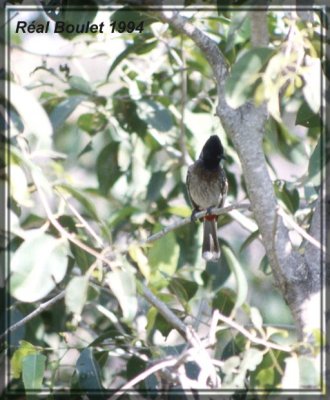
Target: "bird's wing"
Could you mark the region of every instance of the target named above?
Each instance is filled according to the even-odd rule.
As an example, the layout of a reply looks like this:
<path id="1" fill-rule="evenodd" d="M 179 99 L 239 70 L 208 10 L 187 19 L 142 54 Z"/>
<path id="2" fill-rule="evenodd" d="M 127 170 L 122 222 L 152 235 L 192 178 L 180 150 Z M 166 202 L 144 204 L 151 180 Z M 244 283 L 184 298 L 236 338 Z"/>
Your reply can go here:
<path id="1" fill-rule="evenodd" d="M 220 177 L 220 184 L 222 189 L 221 191 L 222 193 L 219 205 L 219 207 L 222 207 L 224 203 L 224 201 L 226 197 L 228 189 L 228 181 L 225 173 L 221 166 L 220 165 L 221 170 Z"/>
<path id="2" fill-rule="evenodd" d="M 198 207 L 196 203 L 193 200 L 190 194 L 190 187 L 191 173 L 192 173 L 191 171 L 194 165 L 191 165 L 188 169 L 186 179 L 186 183 L 188 195 L 189 199 L 191 203 L 194 208 L 194 209 L 198 209 Z"/>

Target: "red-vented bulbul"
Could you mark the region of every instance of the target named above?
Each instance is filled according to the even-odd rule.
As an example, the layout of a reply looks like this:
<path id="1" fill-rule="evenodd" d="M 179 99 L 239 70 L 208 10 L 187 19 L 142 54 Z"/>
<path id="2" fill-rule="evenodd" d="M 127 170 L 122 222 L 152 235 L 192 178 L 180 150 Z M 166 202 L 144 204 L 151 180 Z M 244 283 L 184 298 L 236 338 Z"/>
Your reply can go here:
<path id="1" fill-rule="evenodd" d="M 188 168 L 188 170 L 186 182 L 189 196 L 194 209 L 192 216 L 193 219 L 195 213 L 206 209 L 210 212 L 203 218 L 203 236 L 202 255 L 205 260 L 210 261 L 215 261 L 219 259 L 220 255 L 220 250 L 217 235 L 217 216 L 211 214 L 211 207 L 222 207 L 227 192 L 228 184 L 226 176 L 220 162 L 224 157 L 223 147 L 218 136 L 213 135 L 205 143 L 198 160 Z"/>

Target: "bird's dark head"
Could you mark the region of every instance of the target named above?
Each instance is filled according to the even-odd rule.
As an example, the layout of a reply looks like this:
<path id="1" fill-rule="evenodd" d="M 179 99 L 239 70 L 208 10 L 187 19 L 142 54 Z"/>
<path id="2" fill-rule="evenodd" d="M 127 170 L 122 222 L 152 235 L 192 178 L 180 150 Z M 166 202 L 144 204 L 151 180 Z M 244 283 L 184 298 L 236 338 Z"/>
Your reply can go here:
<path id="1" fill-rule="evenodd" d="M 219 138 L 217 135 L 212 135 L 205 143 L 201 153 L 199 159 L 203 161 L 204 165 L 207 169 L 213 169 L 218 167 L 221 160 L 225 158 L 224 154 L 223 147 Z"/>

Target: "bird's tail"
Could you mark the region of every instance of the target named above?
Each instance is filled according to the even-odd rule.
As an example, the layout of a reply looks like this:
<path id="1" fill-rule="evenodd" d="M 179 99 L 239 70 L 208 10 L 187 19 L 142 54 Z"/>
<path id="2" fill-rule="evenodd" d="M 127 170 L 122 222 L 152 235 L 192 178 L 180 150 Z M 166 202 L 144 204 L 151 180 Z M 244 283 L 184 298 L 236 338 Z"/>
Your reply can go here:
<path id="1" fill-rule="evenodd" d="M 203 227 L 203 234 L 202 257 L 208 261 L 217 261 L 220 257 L 220 251 L 219 244 L 217 236 L 217 216 L 208 216 L 204 218 Z"/>

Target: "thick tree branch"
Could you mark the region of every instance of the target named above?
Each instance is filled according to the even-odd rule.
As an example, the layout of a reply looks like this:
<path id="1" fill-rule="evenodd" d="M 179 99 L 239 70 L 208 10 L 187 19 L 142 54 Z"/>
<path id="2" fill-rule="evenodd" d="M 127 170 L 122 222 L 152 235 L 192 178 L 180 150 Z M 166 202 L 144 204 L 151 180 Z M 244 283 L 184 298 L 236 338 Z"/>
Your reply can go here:
<path id="1" fill-rule="evenodd" d="M 267 12 L 263 10 L 256 10 L 250 12 L 251 29 L 251 42 L 253 47 L 268 46 L 269 41 L 269 37 L 267 23 Z"/>
<path id="2" fill-rule="evenodd" d="M 314 271 L 314 277 L 320 274 L 321 252 L 320 250 L 325 251 L 324 246 L 322 242 L 322 238 L 324 238 L 324 233 L 321 238 L 322 227 L 321 222 L 321 198 L 320 195 L 316 202 L 314 211 L 309 231 L 309 235 L 314 238 L 317 242 L 321 244 L 321 249 L 313 245 L 309 240 L 304 243 L 305 251 L 305 258 L 308 265 L 310 269 Z"/>
<path id="3" fill-rule="evenodd" d="M 268 258 L 270 262 L 275 280 L 290 308 L 297 325 L 299 336 L 303 337 L 304 328 L 313 328 L 302 312 L 303 304 L 311 294 L 308 278 L 309 273 L 303 256 L 293 249 L 288 233 L 288 229 L 284 226 L 283 221 L 277 214 L 277 202 L 272 182 L 268 173 L 262 143 L 264 132 L 264 126 L 267 116 L 266 110 L 264 106 L 258 108 L 249 102 L 237 109 L 233 109 L 227 104 L 225 96 L 225 82 L 229 72 L 225 60 L 216 43 L 204 33 L 190 23 L 188 19 L 173 12 L 162 12 L 160 18 L 180 32 L 186 34 L 201 49 L 212 68 L 216 82 L 218 95 L 217 113 L 227 134 L 231 139 L 239 156 L 253 212 L 261 234 Z"/>
<path id="4" fill-rule="evenodd" d="M 316 203 L 309 231 L 309 235 L 313 237 L 317 242 L 321 244 L 321 248 L 316 247 L 314 244 L 307 240 L 303 242 L 305 261 L 307 265 L 308 276 L 309 294 L 303 302 L 301 308 L 302 319 L 309 321 L 309 326 L 319 330 L 321 326 L 321 289 L 323 284 L 321 270 L 325 268 L 325 263 L 324 256 L 325 252 L 323 240 L 325 236 L 322 232 L 323 227 L 321 222 L 322 218 L 322 199 L 320 195 L 316 202 Z M 308 328 L 307 332 L 307 339 L 311 342 L 315 342 L 313 336 L 308 335 L 312 330 Z"/>

